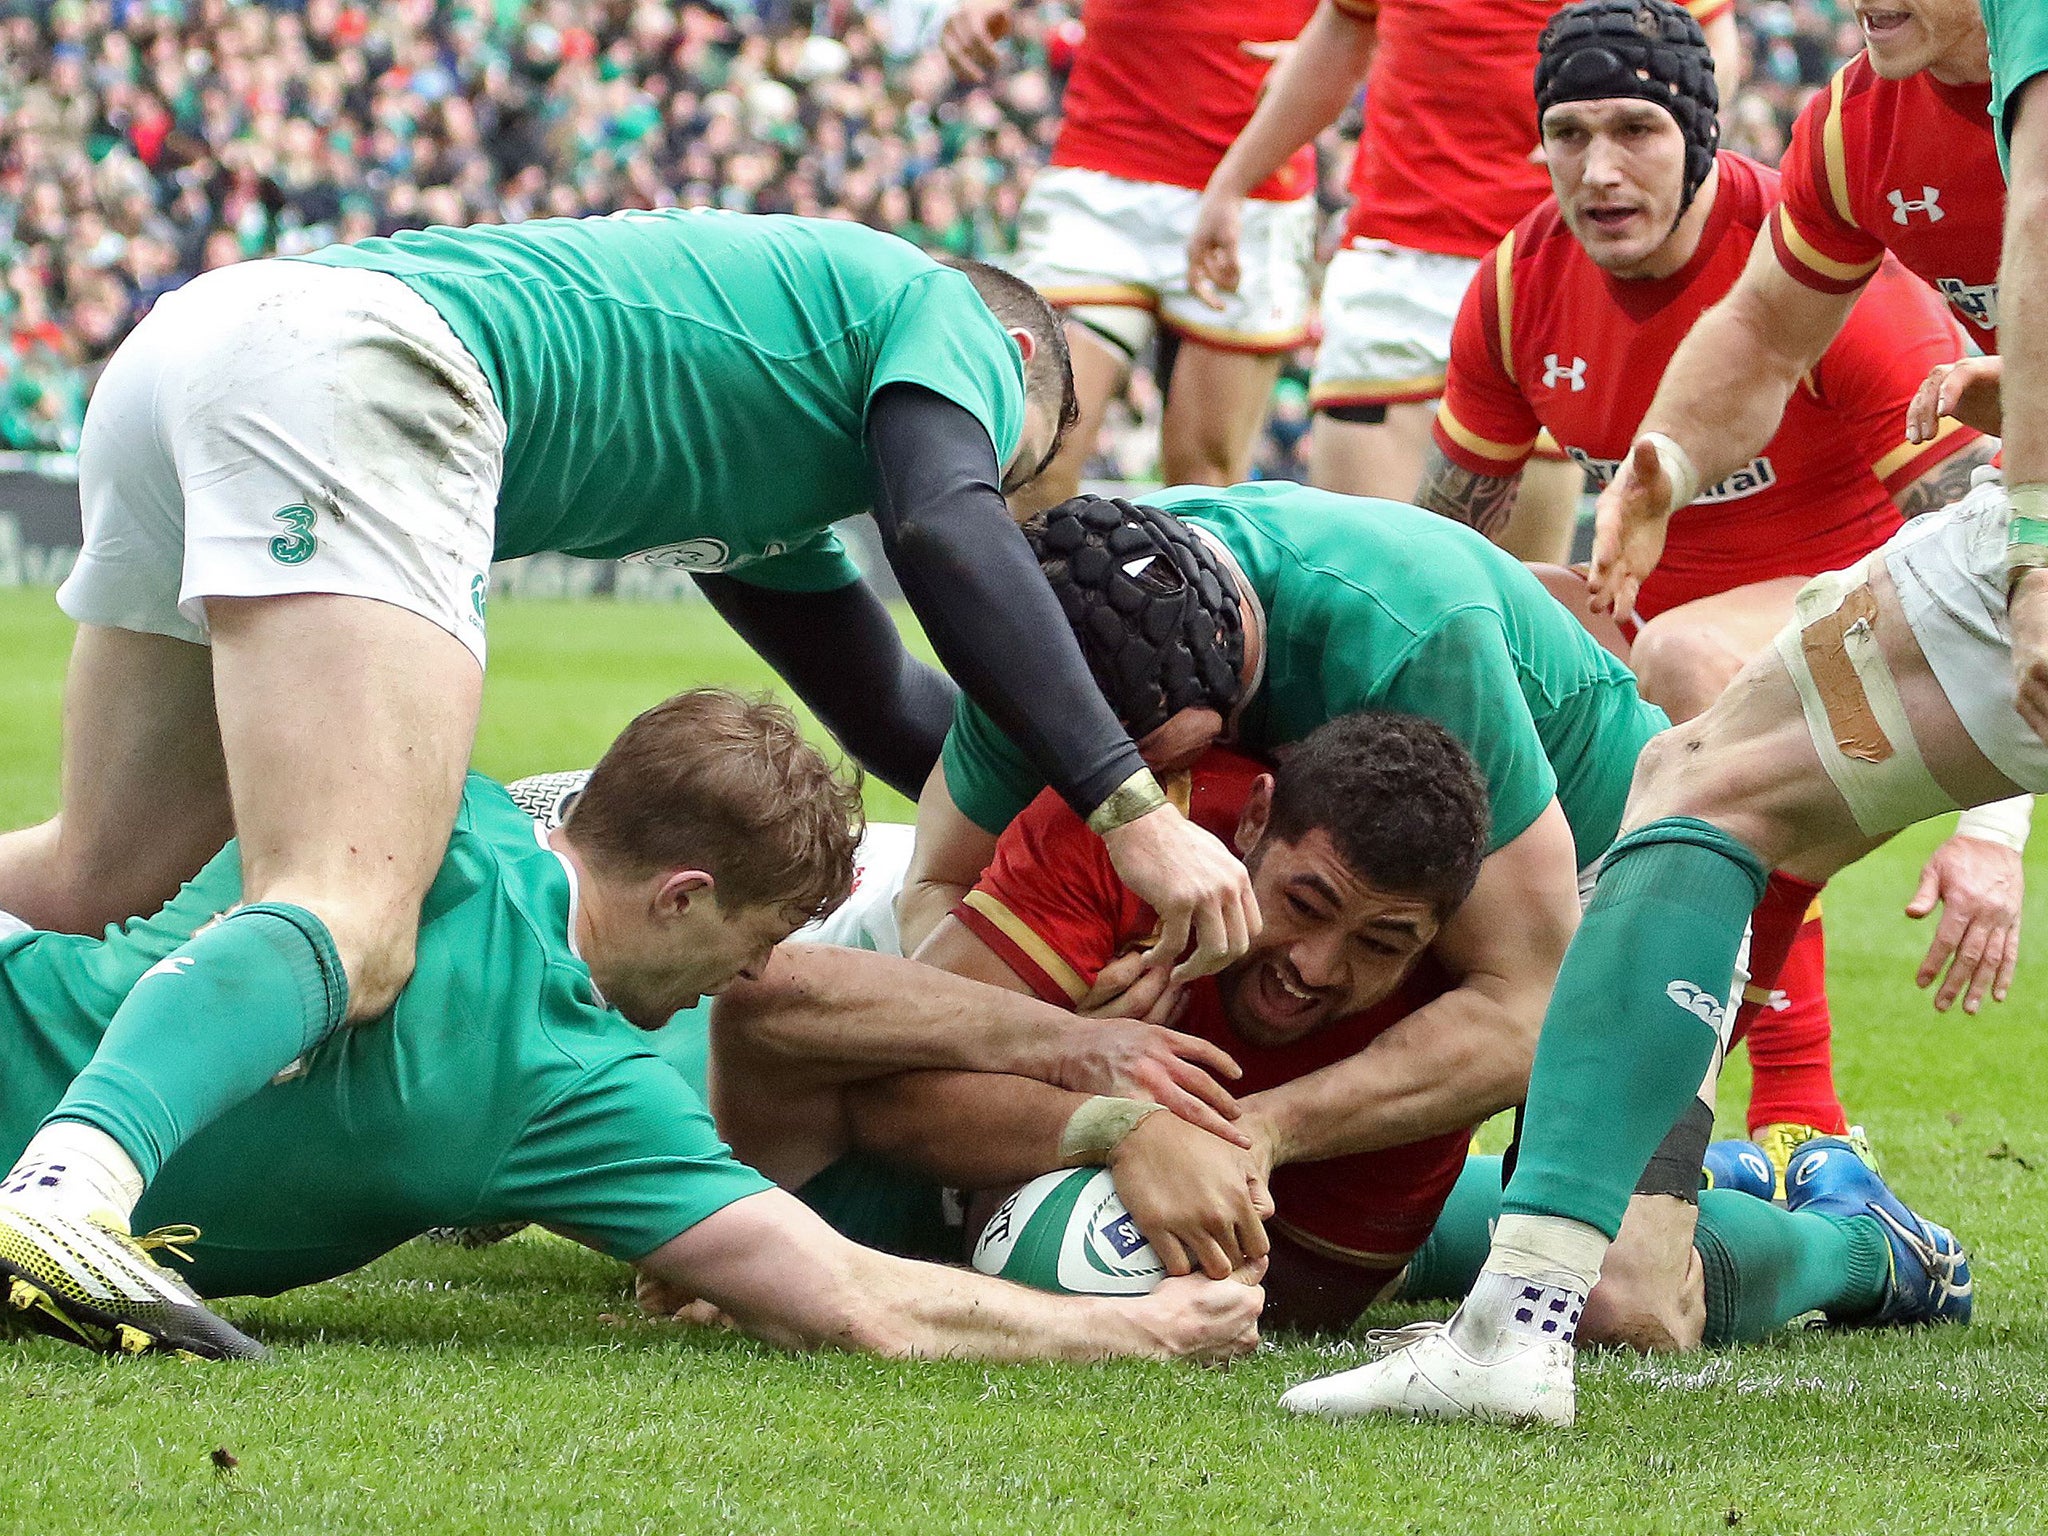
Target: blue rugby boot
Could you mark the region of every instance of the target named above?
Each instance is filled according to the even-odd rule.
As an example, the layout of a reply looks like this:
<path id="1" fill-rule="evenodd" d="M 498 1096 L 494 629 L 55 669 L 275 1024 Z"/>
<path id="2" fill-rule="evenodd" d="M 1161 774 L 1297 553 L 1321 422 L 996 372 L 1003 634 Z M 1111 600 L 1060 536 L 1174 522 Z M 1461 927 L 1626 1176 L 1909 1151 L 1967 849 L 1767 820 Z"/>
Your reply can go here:
<path id="1" fill-rule="evenodd" d="M 1786 1175 L 1788 1209 L 1838 1217 L 1874 1217 L 1887 1237 L 1890 1266 L 1883 1299 L 1874 1313 L 1854 1318 L 1829 1316 L 1830 1323 L 1851 1326 L 1902 1326 L 1969 1322 L 1973 1308 L 1973 1285 L 1967 1253 L 1949 1230 L 1918 1216 L 1906 1206 L 1843 1138 L 1823 1137 L 1808 1140 L 1793 1153 Z"/>
<path id="2" fill-rule="evenodd" d="M 1763 1148 L 1752 1140 L 1726 1139 L 1710 1143 L 1703 1160 L 1704 1188 L 1739 1192 L 1767 1201 L 1773 1200 L 1777 1181 L 1776 1171 Z"/>

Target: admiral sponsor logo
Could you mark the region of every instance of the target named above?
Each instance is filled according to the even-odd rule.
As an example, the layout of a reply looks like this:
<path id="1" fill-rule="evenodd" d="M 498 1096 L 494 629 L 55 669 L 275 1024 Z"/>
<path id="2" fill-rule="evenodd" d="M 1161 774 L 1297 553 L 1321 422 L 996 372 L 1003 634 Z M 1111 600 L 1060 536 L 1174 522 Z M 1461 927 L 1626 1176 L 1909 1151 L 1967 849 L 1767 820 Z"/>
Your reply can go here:
<path id="1" fill-rule="evenodd" d="M 1935 279 L 1935 287 L 1955 310 L 1976 324 L 1987 329 L 1995 329 L 1998 324 L 1998 287 L 1996 283 L 1971 285 L 1950 277 Z"/>
<path id="2" fill-rule="evenodd" d="M 1690 505 L 1712 504 L 1739 500 L 1758 493 L 1777 483 L 1775 468 L 1768 456 L 1760 456 L 1714 485 L 1703 489 Z M 1597 489 L 1604 489 L 1612 480 L 1622 461 L 1595 458 L 1576 447 L 1567 446 L 1565 451 L 1592 479 Z"/>

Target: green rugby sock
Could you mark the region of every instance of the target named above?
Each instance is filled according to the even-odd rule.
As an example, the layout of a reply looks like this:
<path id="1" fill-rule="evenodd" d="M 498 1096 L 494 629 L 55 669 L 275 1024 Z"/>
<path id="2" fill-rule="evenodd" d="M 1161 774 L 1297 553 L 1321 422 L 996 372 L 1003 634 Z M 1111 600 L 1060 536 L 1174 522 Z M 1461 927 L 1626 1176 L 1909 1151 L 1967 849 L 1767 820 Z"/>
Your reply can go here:
<path id="1" fill-rule="evenodd" d="M 333 1031 L 345 1018 L 348 985 L 332 937 L 317 916 L 293 905 L 266 903 L 239 908 L 193 937 L 143 975 L 117 1010 L 95 1054 L 44 1123 L 67 1120 L 93 1125 L 117 1141 L 148 1181 L 184 1141 L 258 1089 Z"/>
<path id="2" fill-rule="evenodd" d="M 1715 1347 L 1758 1340 L 1804 1313 L 1821 1309 L 1833 1316 L 1854 1318 L 1874 1312 L 1882 1301 L 1890 1264 L 1887 1239 L 1875 1218 L 1865 1216 L 1843 1217 L 1788 1211 L 1750 1195 L 1730 1190 L 1703 1191 L 1695 1244 L 1703 1264 L 1707 1317 L 1705 1344 Z"/>
<path id="3" fill-rule="evenodd" d="M 1621 838 L 1606 856 L 1593 899 L 1565 959 L 1545 1018 L 1532 1075 L 1516 1169 L 1503 1200 L 1503 1213 L 1570 1219 L 1615 1236 L 1634 1188 L 1653 1152 L 1698 1090 L 1717 1045 L 1715 1023 L 1728 997 L 1749 914 L 1762 895 L 1767 873 L 1753 853 L 1721 829 L 1691 818 L 1665 818 Z"/>
<path id="4" fill-rule="evenodd" d="M 1503 1182 L 1501 1157 L 1470 1155 L 1427 1240 L 1408 1262 L 1399 1293 L 1400 1300 L 1461 1299 L 1472 1288 L 1489 1251 L 1495 1219 L 1499 1216 Z"/>

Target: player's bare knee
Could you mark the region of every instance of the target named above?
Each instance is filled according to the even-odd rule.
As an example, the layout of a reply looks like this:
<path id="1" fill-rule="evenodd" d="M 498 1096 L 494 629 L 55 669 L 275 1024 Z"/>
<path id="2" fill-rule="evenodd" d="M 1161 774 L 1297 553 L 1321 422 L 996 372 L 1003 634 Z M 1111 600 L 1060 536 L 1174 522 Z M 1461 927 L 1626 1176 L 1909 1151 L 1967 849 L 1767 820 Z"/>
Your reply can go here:
<path id="1" fill-rule="evenodd" d="M 1731 650 L 1718 626 L 1689 619 L 1680 614 L 1666 614 L 1645 624 L 1635 639 L 1629 656 L 1643 697 L 1661 706 L 1674 721 L 1687 722 L 1707 709 L 1740 671 L 1745 659 Z"/>
<path id="2" fill-rule="evenodd" d="M 1729 785 L 1724 782 L 1723 765 L 1707 747 L 1706 731 L 1700 719 L 1695 718 L 1658 735 L 1643 748 L 1635 767 L 1629 801 L 1628 824 L 1635 827 L 1664 817 L 1685 816 L 1715 822 L 1728 797 Z"/>

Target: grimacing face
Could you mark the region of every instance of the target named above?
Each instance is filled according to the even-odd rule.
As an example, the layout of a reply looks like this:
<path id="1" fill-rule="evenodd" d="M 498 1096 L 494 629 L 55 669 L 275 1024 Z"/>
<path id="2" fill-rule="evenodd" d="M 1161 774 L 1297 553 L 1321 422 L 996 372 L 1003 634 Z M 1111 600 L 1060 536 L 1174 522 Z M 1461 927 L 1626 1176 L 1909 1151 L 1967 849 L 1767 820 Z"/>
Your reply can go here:
<path id="1" fill-rule="evenodd" d="M 1543 143 L 1552 182 L 1565 223 L 1596 265 L 1622 279 L 1655 275 L 1656 258 L 1674 232 L 1684 191 L 1686 141 L 1673 115 L 1650 101 L 1624 97 L 1553 104 L 1542 116 Z"/>
<path id="2" fill-rule="evenodd" d="M 1247 847 L 1245 826 L 1238 832 L 1264 926 L 1247 956 L 1217 978 L 1225 1013 L 1235 1031 L 1249 1043 L 1267 1048 L 1289 1044 L 1336 1020 L 1363 1010 L 1391 995 L 1435 936 L 1440 923 L 1430 901 L 1378 891 L 1347 866 L 1327 832 L 1315 828 L 1291 843 L 1263 835 L 1263 813 L 1256 795 L 1246 817 L 1259 810 L 1255 832 Z"/>

